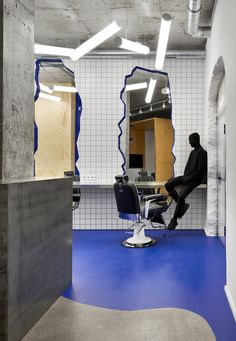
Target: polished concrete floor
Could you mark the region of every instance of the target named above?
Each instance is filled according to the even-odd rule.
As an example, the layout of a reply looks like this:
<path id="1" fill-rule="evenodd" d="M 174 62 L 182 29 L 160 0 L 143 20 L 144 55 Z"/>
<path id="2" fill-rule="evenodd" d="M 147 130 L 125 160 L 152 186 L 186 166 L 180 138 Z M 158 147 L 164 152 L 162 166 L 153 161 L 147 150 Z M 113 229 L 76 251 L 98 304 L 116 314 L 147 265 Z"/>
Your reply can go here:
<path id="1" fill-rule="evenodd" d="M 149 309 L 134 311 L 114 310 L 86 305 L 61 297 L 57 301 L 48 311 L 43 317 L 32 329 L 22 341 L 120 341 L 158 341 L 197 341 L 217 341 L 209 325 L 203 318 L 196 314 L 185 310 L 172 308 L 156 309 Z"/>
<path id="2" fill-rule="evenodd" d="M 64 297 L 78 302 L 106 308 L 125 310 L 133 310 L 168 307 L 186 309 L 194 312 L 206 319 L 214 332 L 218 341 L 236 341 L 236 325 L 234 320 L 224 292 L 225 278 L 225 250 L 219 238 L 210 238 L 205 236 L 203 231 L 183 231 L 150 231 L 146 233 L 159 241 L 156 245 L 146 249 L 129 249 L 121 246 L 120 242 L 129 236 L 122 231 L 73 231 L 73 285 L 65 291 Z"/>

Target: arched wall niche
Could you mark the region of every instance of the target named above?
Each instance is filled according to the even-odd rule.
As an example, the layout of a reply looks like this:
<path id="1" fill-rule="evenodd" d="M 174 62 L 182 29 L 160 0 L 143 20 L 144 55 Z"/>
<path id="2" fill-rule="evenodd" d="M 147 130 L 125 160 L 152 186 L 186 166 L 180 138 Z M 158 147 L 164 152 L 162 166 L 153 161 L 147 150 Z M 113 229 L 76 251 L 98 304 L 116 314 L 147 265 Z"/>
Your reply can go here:
<path id="1" fill-rule="evenodd" d="M 218 95 L 221 84 L 223 79 L 225 75 L 225 66 L 223 58 L 219 57 L 214 67 L 210 83 L 207 106 L 208 108 L 208 114 L 207 118 L 208 122 L 208 140 L 207 144 L 208 154 L 208 177 L 207 210 L 207 221 L 205 233 L 209 236 L 218 236 L 218 221 L 217 217 L 218 203 L 218 148 L 217 123 L 217 111 Z"/>

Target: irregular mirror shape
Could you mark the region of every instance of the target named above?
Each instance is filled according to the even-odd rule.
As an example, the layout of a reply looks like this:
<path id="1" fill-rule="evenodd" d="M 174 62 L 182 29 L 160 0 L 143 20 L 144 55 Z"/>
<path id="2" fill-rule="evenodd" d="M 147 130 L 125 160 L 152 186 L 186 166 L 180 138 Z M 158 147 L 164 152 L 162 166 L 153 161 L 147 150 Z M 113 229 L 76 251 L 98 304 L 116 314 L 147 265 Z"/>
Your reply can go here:
<path id="1" fill-rule="evenodd" d="M 126 76 L 125 88 L 122 91 L 122 99 L 125 103 L 126 127 L 126 150 L 124 151 L 126 166 L 126 172 L 131 180 L 146 180 L 165 181 L 172 177 L 174 172 L 173 168 L 175 159 L 172 151 L 174 143 L 174 131 L 172 123 L 172 101 L 168 73 L 156 71 L 135 67 L 130 75 Z"/>
<path id="2" fill-rule="evenodd" d="M 36 72 L 35 79 L 36 83 L 35 110 L 35 175 L 41 177 L 51 177 L 64 176 L 64 171 L 73 171 L 79 176 L 79 172 L 76 163 L 78 159 L 77 141 L 79 133 L 80 117 L 82 109 L 82 105 L 80 97 L 75 86 L 74 76 L 73 72 L 66 67 L 61 60 L 48 60 L 44 59 L 36 61 Z"/>

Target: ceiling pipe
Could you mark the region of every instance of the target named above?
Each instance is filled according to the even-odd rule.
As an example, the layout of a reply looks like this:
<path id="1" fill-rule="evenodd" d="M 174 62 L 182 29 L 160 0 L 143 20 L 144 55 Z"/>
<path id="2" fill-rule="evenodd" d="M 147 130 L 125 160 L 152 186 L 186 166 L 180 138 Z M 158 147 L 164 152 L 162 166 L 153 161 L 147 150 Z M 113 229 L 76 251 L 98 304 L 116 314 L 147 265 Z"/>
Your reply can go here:
<path id="1" fill-rule="evenodd" d="M 211 28 L 209 27 L 199 27 L 199 23 L 200 13 L 202 5 L 201 4 L 201 0 L 189 0 L 188 9 L 188 33 L 194 37 L 201 38 L 206 38 L 210 37 L 211 32 Z"/>

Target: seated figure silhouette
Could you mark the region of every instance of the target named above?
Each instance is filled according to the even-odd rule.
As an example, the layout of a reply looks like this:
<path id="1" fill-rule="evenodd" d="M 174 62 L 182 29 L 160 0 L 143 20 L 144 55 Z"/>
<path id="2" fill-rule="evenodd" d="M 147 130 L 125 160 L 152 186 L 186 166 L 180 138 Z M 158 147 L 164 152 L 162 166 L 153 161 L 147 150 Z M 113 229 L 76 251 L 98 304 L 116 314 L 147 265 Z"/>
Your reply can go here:
<path id="1" fill-rule="evenodd" d="M 175 201 L 177 203 L 173 218 L 171 220 L 167 228 L 170 230 L 174 230 L 178 224 L 177 220 L 183 217 L 189 207 L 189 204 L 185 203 L 185 199 L 193 190 L 195 188 L 206 180 L 207 172 L 207 153 L 200 144 L 200 138 L 199 134 L 195 132 L 189 135 L 189 143 L 193 149 L 190 154 L 184 171 L 184 175 L 173 178 L 168 181 L 165 185 L 167 191 Z M 178 194 L 175 188 L 180 185 L 180 190 Z"/>

